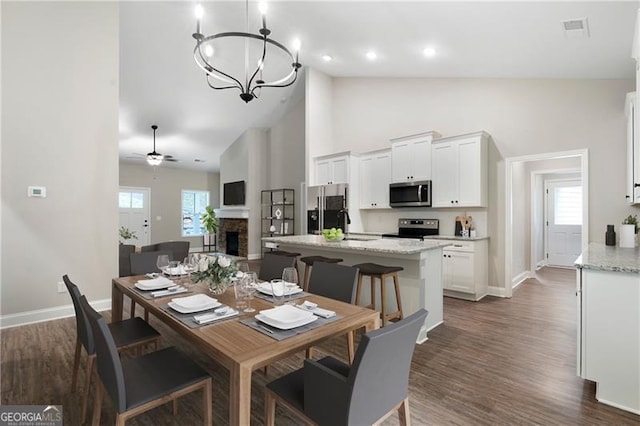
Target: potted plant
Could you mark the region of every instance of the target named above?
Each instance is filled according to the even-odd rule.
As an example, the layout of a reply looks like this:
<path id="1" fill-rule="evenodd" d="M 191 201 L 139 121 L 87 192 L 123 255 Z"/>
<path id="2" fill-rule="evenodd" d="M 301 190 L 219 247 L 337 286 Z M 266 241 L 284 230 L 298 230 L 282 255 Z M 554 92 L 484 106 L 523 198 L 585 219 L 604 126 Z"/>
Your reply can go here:
<path id="1" fill-rule="evenodd" d="M 123 226 L 122 225 L 119 229 L 119 233 L 120 239 L 121 239 L 120 244 L 124 244 L 130 242 L 128 241 L 134 239 L 136 240 L 138 239 L 136 235 L 135 231 L 132 231 L 127 228 Z"/>
<path id="2" fill-rule="evenodd" d="M 637 215 L 630 215 L 624 219 L 622 223 L 620 235 L 620 247 L 633 248 L 636 246 L 636 236 L 638 229 L 638 220 Z"/>
<path id="3" fill-rule="evenodd" d="M 207 232 L 207 234 L 203 236 L 203 248 L 207 246 L 211 246 L 215 245 L 215 236 L 217 232 L 218 228 L 218 221 L 216 217 L 214 209 L 210 206 L 205 207 L 205 212 L 201 216 L 201 222 L 205 228 Z"/>

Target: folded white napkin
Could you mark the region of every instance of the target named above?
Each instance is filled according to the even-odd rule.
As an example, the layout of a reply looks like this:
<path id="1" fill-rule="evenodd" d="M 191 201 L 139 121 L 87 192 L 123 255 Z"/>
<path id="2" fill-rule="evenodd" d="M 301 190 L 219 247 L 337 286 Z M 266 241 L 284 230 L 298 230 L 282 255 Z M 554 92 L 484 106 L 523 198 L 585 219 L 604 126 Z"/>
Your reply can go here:
<path id="1" fill-rule="evenodd" d="M 175 285 L 177 286 L 172 286 L 164 290 L 156 291 L 150 293 L 154 297 L 161 297 L 169 295 L 173 295 L 186 292 L 188 291 L 188 289 L 184 287 Z"/>
<path id="2" fill-rule="evenodd" d="M 301 309 L 312 312 L 314 315 L 325 318 L 330 318 L 336 315 L 336 313 L 330 310 L 319 308 L 317 304 L 309 301 L 305 301 L 300 305 L 295 305 Z"/>
<path id="3" fill-rule="evenodd" d="M 218 320 L 238 315 L 238 311 L 234 309 L 227 307 L 223 313 L 215 313 L 217 312 L 193 316 L 195 322 L 199 324 L 204 324 Z"/>

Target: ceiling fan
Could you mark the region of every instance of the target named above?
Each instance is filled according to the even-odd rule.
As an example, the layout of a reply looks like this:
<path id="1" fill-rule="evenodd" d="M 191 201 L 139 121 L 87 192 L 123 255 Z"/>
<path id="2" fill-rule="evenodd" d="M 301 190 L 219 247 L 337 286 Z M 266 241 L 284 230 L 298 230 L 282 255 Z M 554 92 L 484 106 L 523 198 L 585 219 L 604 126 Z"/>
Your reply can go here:
<path id="1" fill-rule="evenodd" d="M 179 162 L 179 160 L 175 158 L 171 155 L 164 155 L 160 153 L 156 152 L 156 145 L 155 141 L 156 137 L 156 131 L 158 128 L 157 124 L 150 127 L 153 129 L 153 151 L 149 153 L 145 154 L 137 153 L 132 154 L 138 157 L 126 157 L 129 159 L 140 159 L 145 158 L 148 164 L 154 166 L 160 165 L 163 161 L 168 162 Z"/>

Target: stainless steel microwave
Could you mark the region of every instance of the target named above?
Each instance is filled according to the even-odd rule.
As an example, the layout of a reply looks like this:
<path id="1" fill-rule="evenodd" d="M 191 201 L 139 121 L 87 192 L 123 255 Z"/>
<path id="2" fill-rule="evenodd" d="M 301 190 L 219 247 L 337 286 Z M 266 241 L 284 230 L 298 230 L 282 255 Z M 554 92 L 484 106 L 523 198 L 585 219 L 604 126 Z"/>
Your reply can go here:
<path id="1" fill-rule="evenodd" d="M 392 183 L 389 187 L 389 201 L 391 207 L 430 207 L 432 201 L 431 192 L 431 180 L 427 180 L 425 181 L 420 181 L 401 183 Z"/>

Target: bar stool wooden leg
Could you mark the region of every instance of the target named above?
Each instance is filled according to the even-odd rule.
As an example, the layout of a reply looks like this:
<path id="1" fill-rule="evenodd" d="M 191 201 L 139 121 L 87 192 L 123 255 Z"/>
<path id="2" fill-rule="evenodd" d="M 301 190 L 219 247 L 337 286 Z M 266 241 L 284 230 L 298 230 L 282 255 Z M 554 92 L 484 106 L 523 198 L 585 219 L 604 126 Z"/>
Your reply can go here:
<path id="1" fill-rule="evenodd" d="M 385 276 L 384 274 L 380 276 L 380 281 L 381 303 L 381 315 L 382 319 L 383 327 L 387 325 L 387 321 L 388 321 L 387 317 L 386 300 L 385 287 L 384 289 L 386 274 Z"/>
<path id="2" fill-rule="evenodd" d="M 359 274 L 357 283 L 356 292 L 355 304 L 358 305 L 360 304 L 361 295 L 361 291 L 363 275 L 361 274 Z"/>
<path id="3" fill-rule="evenodd" d="M 399 319 L 401 320 L 404 318 L 401 300 L 399 284 L 399 281 L 397 273 L 393 273 L 394 288 L 395 286 L 396 301 L 399 314 Z"/>
<path id="4" fill-rule="evenodd" d="M 373 276 L 369 276 L 370 280 L 371 298 L 371 303 L 370 308 L 375 310 L 376 308 L 376 304 L 375 285 L 375 277 Z"/>

